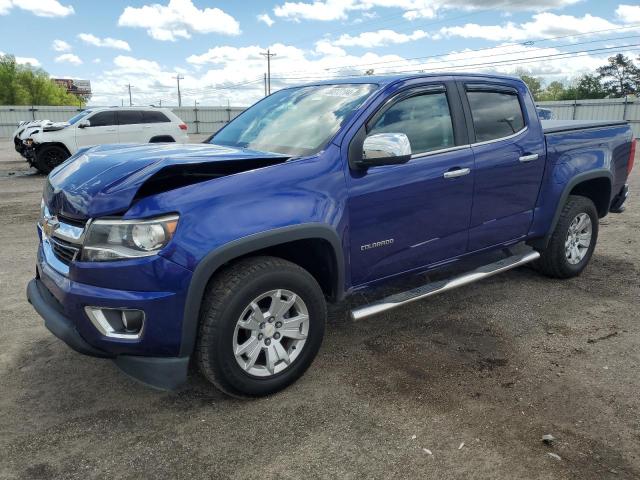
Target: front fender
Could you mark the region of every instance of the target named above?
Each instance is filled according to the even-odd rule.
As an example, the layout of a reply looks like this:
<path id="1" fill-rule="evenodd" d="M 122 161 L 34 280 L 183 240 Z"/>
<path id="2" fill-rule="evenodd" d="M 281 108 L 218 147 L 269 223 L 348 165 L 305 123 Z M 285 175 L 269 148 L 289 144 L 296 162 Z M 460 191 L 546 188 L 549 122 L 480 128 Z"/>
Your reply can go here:
<path id="1" fill-rule="evenodd" d="M 211 278 L 220 267 L 236 258 L 270 247 L 297 240 L 312 239 L 324 239 L 333 247 L 336 264 L 336 277 L 334 281 L 336 296 L 341 299 L 344 295 L 344 282 L 345 272 L 344 257 L 341 240 L 336 231 L 328 225 L 311 223 L 285 227 L 256 234 L 233 241 L 211 252 L 199 263 L 194 272 L 188 291 L 183 318 L 180 356 L 189 356 L 193 351 L 196 341 L 201 306 L 207 284 Z"/>

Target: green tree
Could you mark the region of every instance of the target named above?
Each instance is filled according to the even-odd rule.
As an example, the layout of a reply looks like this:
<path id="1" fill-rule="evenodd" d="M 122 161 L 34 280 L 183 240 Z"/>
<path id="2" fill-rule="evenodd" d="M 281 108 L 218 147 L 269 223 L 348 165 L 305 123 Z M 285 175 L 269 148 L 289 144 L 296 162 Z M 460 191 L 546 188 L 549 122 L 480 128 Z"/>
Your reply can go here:
<path id="1" fill-rule="evenodd" d="M 575 88 L 576 90 L 576 98 L 581 99 L 601 99 L 606 97 L 607 93 L 599 77 L 595 75 L 586 74 L 580 77 Z"/>
<path id="2" fill-rule="evenodd" d="M 541 96 L 544 100 L 558 100 L 562 99 L 565 93 L 565 87 L 562 82 L 557 81 L 553 81 L 548 85 L 542 93 Z"/>
<path id="3" fill-rule="evenodd" d="M 28 65 L 17 64 L 14 55 L 1 55 L 0 60 L 0 105 L 80 105 L 80 100 L 74 95 L 67 93 L 66 89 L 54 83 L 45 71 Z"/>
<path id="4" fill-rule="evenodd" d="M 516 73 L 521 79 L 528 87 L 535 100 L 539 100 L 540 95 L 542 91 L 542 82 L 540 78 L 535 77 L 528 75 L 522 71 L 517 71 Z"/>
<path id="5" fill-rule="evenodd" d="M 637 88 L 635 79 L 639 75 L 638 69 L 629 58 L 621 54 L 618 54 L 608 59 L 608 64 L 597 69 L 598 74 L 603 81 L 603 85 L 607 93 L 615 97 L 622 97 L 629 94 L 633 94 L 637 93 Z"/>

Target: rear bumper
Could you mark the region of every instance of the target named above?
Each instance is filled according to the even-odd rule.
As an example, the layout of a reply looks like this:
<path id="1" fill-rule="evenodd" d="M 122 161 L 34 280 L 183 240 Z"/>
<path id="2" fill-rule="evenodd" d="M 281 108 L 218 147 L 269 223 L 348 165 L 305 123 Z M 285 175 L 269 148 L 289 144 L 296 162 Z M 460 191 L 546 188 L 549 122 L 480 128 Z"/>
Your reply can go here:
<path id="1" fill-rule="evenodd" d="M 114 355 L 99 349 L 86 342 L 75 327 L 73 320 L 65 315 L 61 305 L 40 279 L 36 278 L 29 282 L 27 289 L 27 298 L 37 312 L 44 320 L 45 326 L 57 337 L 78 353 L 95 357 L 106 358 L 113 358 L 116 364 L 122 371 L 136 380 L 146 385 L 163 390 L 172 390 L 187 382 L 189 362 L 189 357 L 141 357 L 129 355 Z"/>
<path id="2" fill-rule="evenodd" d="M 625 184 L 618 194 L 614 198 L 611 204 L 610 211 L 612 213 L 622 213 L 625 209 L 625 203 L 629 195 L 629 191 L 628 184 Z"/>

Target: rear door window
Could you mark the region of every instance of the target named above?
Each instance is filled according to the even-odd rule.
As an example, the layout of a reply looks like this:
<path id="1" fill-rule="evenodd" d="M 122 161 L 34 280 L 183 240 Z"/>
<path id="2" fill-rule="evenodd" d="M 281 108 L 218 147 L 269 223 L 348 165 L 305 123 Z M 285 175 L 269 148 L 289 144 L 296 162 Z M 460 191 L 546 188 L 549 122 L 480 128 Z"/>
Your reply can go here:
<path id="1" fill-rule="evenodd" d="M 116 124 L 115 113 L 114 111 L 102 111 L 104 112 L 99 112 L 87 119 L 89 120 L 91 128 L 92 127 L 112 126 Z"/>
<path id="2" fill-rule="evenodd" d="M 144 123 L 143 115 L 142 111 L 128 110 L 123 110 L 118 112 L 118 121 L 119 125 L 124 125 L 139 124 Z"/>
<path id="3" fill-rule="evenodd" d="M 143 123 L 161 123 L 170 122 L 170 119 L 163 113 L 159 111 L 143 111 Z"/>
<path id="4" fill-rule="evenodd" d="M 496 91 L 472 91 L 466 91 L 472 115 L 476 138 L 476 142 L 482 142 L 494 140 L 510 136 L 524 129 L 525 125 L 522 109 L 516 92 Z"/>
<path id="5" fill-rule="evenodd" d="M 418 94 L 399 101 L 386 110 L 369 130 L 368 135 L 380 133 L 404 133 L 409 139 L 413 155 L 453 147 L 455 144 L 453 126 L 446 94 L 445 92 Z"/>

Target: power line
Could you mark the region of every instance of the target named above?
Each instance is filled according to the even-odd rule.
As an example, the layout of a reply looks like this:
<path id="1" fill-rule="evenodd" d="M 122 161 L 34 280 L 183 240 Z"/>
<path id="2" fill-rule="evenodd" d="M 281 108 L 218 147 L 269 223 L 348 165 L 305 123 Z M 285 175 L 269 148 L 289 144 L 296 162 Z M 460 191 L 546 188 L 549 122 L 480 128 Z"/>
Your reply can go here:
<path id="1" fill-rule="evenodd" d="M 450 65 L 443 67 L 432 68 L 428 66 L 421 66 L 416 63 L 415 68 L 404 70 L 397 70 L 384 73 L 388 75 L 407 73 L 424 73 L 433 71 L 452 70 L 457 70 L 461 68 L 476 67 L 480 67 L 503 66 L 535 62 L 543 59 L 550 61 L 565 59 L 571 56 L 578 54 L 601 52 L 626 48 L 630 50 L 637 50 L 640 44 L 629 44 L 620 46 L 564 52 L 556 54 L 531 57 L 524 57 L 500 61 L 468 64 Z M 292 77 L 274 77 L 274 79 L 283 80 L 312 80 L 325 79 L 327 76 L 310 76 Z M 353 75 L 336 75 L 332 78 L 346 78 L 353 77 Z"/>
<path id="2" fill-rule="evenodd" d="M 553 41 L 568 38 L 572 38 L 608 32 L 631 29 L 640 27 L 640 23 L 628 26 L 609 29 L 586 32 L 577 34 L 567 35 L 545 38 L 540 38 L 523 42 L 518 42 L 503 44 L 498 46 L 467 50 L 462 52 L 458 52 L 459 55 L 484 51 L 494 50 L 512 46 L 526 46 L 542 42 Z M 403 60 L 391 60 L 376 62 L 372 62 L 353 65 L 348 65 L 328 67 L 324 70 L 334 70 L 346 68 L 371 67 L 375 65 L 395 63 L 406 61 L 419 60 L 442 57 L 457 54 L 450 52 L 425 56 L 407 58 Z M 607 39 L 603 39 L 600 41 L 607 41 Z"/>

